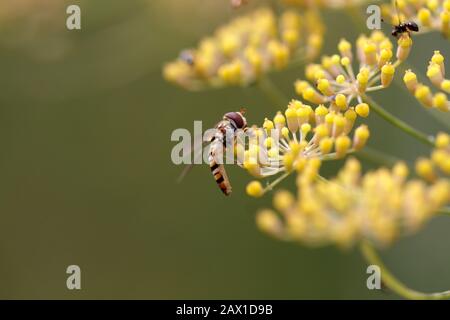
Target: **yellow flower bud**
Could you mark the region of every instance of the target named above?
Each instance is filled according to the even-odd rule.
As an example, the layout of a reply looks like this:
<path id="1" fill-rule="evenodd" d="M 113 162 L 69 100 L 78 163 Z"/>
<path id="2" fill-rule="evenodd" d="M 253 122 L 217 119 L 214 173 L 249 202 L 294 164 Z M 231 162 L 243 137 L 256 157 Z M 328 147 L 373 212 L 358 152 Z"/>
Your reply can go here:
<path id="1" fill-rule="evenodd" d="M 319 146 L 322 154 L 327 154 L 331 152 L 333 145 L 333 139 L 328 137 L 321 139 Z"/>
<path id="2" fill-rule="evenodd" d="M 324 137 L 328 136 L 329 132 L 327 126 L 324 124 L 319 124 L 321 125 L 316 126 L 314 131 L 316 136 L 319 140 Z"/>
<path id="3" fill-rule="evenodd" d="M 294 155 L 291 153 L 285 153 L 283 156 L 283 165 L 286 171 L 291 171 L 293 167 L 294 161 Z"/>
<path id="4" fill-rule="evenodd" d="M 335 102 L 338 107 L 342 110 L 345 110 L 347 107 L 347 100 L 345 95 L 343 94 L 337 94 L 335 97 Z"/>
<path id="5" fill-rule="evenodd" d="M 399 38 L 398 43 L 397 53 L 396 56 L 398 60 L 402 61 L 406 60 L 409 55 L 413 42 L 411 38 L 408 34 L 405 33 Z"/>
<path id="6" fill-rule="evenodd" d="M 329 81 L 326 79 L 319 79 L 317 83 L 317 87 L 320 92 L 325 95 L 330 96 L 334 94 L 333 90 L 331 88 Z"/>
<path id="7" fill-rule="evenodd" d="M 281 69 L 287 66 L 289 59 L 289 49 L 285 45 L 280 43 L 276 41 L 271 41 L 268 46 L 268 50 L 271 55 L 272 59 L 272 63 L 273 63 L 276 69 Z"/>
<path id="8" fill-rule="evenodd" d="M 345 118 L 346 118 L 348 123 L 352 125 L 353 125 L 354 122 L 357 116 L 357 113 L 352 109 L 348 109 L 344 114 Z"/>
<path id="9" fill-rule="evenodd" d="M 292 207 L 295 202 L 295 200 L 292 194 L 288 191 L 284 190 L 280 190 L 275 193 L 273 200 L 273 205 L 275 209 L 281 212 L 283 212 L 287 210 Z"/>
<path id="10" fill-rule="evenodd" d="M 438 93 L 436 93 L 433 98 L 433 106 L 437 108 L 442 111 L 447 112 L 450 110 L 450 105 L 446 95 L 444 93 L 440 92 Z"/>
<path id="11" fill-rule="evenodd" d="M 299 38 L 299 34 L 298 30 L 291 29 L 289 30 L 285 30 L 282 35 L 283 40 L 289 47 L 289 48 L 293 49 L 297 46 L 300 36 Z"/>
<path id="12" fill-rule="evenodd" d="M 443 76 L 443 74 L 439 65 L 435 63 L 432 63 L 428 66 L 427 71 L 427 76 L 433 84 L 434 85 L 438 87 L 440 87 L 441 84 L 444 79 Z"/>
<path id="13" fill-rule="evenodd" d="M 289 139 L 289 134 L 290 132 L 288 128 L 287 127 L 283 127 L 281 130 L 281 133 L 282 137 L 286 138 L 284 139 Z"/>
<path id="14" fill-rule="evenodd" d="M 372 42 L 368 42 L 364 45 L 363 49 L 364 55 L 364 60 L 365 64 L 369 65 L 373 65 L 377 62 L 377 58 L 376 56 L 377 52 L 377 48 L 375 44 Z"/>
<path id="15" fill-rule="evenodd" d="M 274 123 L 276 128 L 279 129 L 283 128 L 284 127 L 286 122 L 285 118 L 279 110 L 274 118 Z"/>
<path id="16" fill-rule="evenodd" d="M 297 132 L 298 128 L 297 114 L 297 110 L 296 109 L 292 107 L 288 107 L 285 112 L 285 115 L 287 120 L 287 124 L 290 131 L 294 133 Z"/>
<path id="17" fill-rule="evenodd" d="M 301 130 L 302 136 L 305 137 L 311 130 L 312 129 L 310 124 L 308 123 L 304 123 L 303 125 L 302 123 Z"/>
<path id="18" fill-rule="evenodd" d="M 370 133 L 368 127 L 365 125 L 360 125 L 355 131 L 353 144 L 353 148 L 357 150 L 361 149 L 366 143 L 370 135 Z"/>
<path id="19" fill-rule="evenodd" d="M 302 102 L 301 102 L 298 100 L 293 99 L 289 104 L 289 108 L 290 107 L 296 110 L 302 107 L 303 106 Z"/>
<path id="20" fill-rule="evenodd" d="M 431 22 L 431 14 L 430 10 L 429 10 L 425 8 L 420 8 L 417 14 L 419 21 L 422 25 L 427 27 L 430 26 Z"/>
<path id="21" fill-rule="evenodd" d="M 440 88 L 444 91 L 448 93 L 450 93 L 450 80 L 449 80 L 445 79 L 447 80 L 442 81 Z"/>
<path id="22" fill-rule="evenodd" d="M 274 123 L 270 120 L 266 118 L 265 119 L 263 125 L 263 127 L 267 132 L 269 135 L 271 131 L 274 127 Z"/>
<path id="23" fill-rule="evenodd" d="M 447 133 L 443 132 L 439 132 L 436 137 L 435 142 L 435 146 L 438 148 L 446 148 L 450 146 L 450 137 Z"/>
<path id="24" fill-rule="evenodd" d="M 383 86 L 384 87 L 388 87 L 392 81 L 395 71 L 395 67 L 391 64 L 386 64 L 382 67 L 381 72 L 381 82 Z"/>
<path id="25" fill-rule="evenodd" d="M 351 145 L 351 141 L 349 137 L 345 135 L 343 135 L 336 138 L 335 145 L 336 153 L 337 157 L 343 157 L 347 152 Z"/>
<path id="26" fill-rule="evenodd" d="M 424 179 L 428 181 L 434 181 L 436 177 L 433 167 L 432 161 L 429 159 L 423 158 L 419 158 L 416 163 L 415 169 L 417 174 Z"/>
<path id="27" fill-rule="evenodd" d="M 336 77 L 336 81 L 338 84 L 342 84 L 345 83 L 346 80 L 344 75 L 341 74 Z"/>
<path id="28" fill-rule="evenodd" d="M 414 74 L 411 70 L 407 70 L 404 75 L 403 80 L 406 86 L 410 92 L 414 93 L 418 85 L 417 77 L 415 73 Z"/>
<path id="29" fill-rule="evenodd" d="M 424 85 L 418 85 L 416 89 L 414 94 L 417 100 L 418 100 L 424 105 L 427 107 L 432 107 L 433 103 L 433 98 L 429 87 Z"/>
<path id="30" fill-rule="evenodd" d="M 397 177 L 403 180 L 404 179 L 408 177 L 409 171 L 408 167 L 405 162 L 401 161 L 400 161 L 396 163 L 392 169 L 393 174 Z"/>
<path id="31" fill-rule="evenodd" d="M 380 67 L 384 65 L 388 62 L 389 62 L 392 57 L 393 54 L 391 49 L 382 49 L 379 57 L 378 66 Z"/>
<path id="32" fill-rule="evenodd" d="M 349 66 L 351 62 L 351 60 L 347 57 L 343 57 L 341 60 L 341 64 L 345 67 Z"/>
<path id="33" fill-rule="evenodd" d="M 319 117 L 324 117 L 327 113 L 328 115 L 328 109 L 322 104 L 320 104 L 315 110 L 315 115 Z"/>
<path id="34" fill-rule="evenodd" d="M 226 56 L 232 56 L 238 48 L 239 46 L 239 37 L 236 35 L 231 33 L 227 33 L 226 36 L 222 37 L 221 42 L 221 48 L 223 52 Z"/>
<path id="35" fill-rule="evenodd" d="M 302 96 L 304 99 L 310 102 L 317 104 L 324 103 L 326 102 L 326 98 L 325 97 L 321 95 L 311 87 L 304 89 Z"/>
<path id="36" fill-rule="evenodd" d="M 435 11 L 439 5 L 439 4 L 438 0 L 427 0 L 426 3 L 427 7 L 432 11 Z"/>
<path id="37" fill-rule="evenodd" d="M 431 62 L 437 64 L 441 67 L 443 66 L 444 60 L 444 56 L 439 52 L 441 51 L 436 50 L 433 55 L 431 59 Z"/>
<path id="38" fill-rule="evenodd" d="M 295 81 L 294 85 L 296 93 L 300 96 L 302 96 L 304 91 L 311 86 L 309 84 L 307 81 L 298 80 L 296 81 Z"/>
<path id="39" fill-rule="evenodd" d="M 343 57 L 347 57 L 347 58 L 351 59 L 352 55 L 352 51 L 351 53 L 352 48 L 351 43 L 344 39 L 341 39 L 338 45 L 338 49 L 340 53 Z"/>
<path id="40" fill-rule="evenodd" d="M 263 188 L 260 182 L 255 180 L 247 184 L 246 188 L 246 192 L 249 196 L 256 197 L 261 197 L 264 193 Z"/>
<path id="41" fill-rule="evenodd" d="M 370 111 L 369 105 L 366 103 L 359 103 L 355 108 L 356 113 L 361 117 L 365 117 L 364 118 L 368 116 Z"/>
<path id="42" fill-rule="evenodd" d="M 236 60 L 236 61 L 221 66 L 218 71 L 219 76 L 222 80 L 223 81 L 228 84 L 235 85 L 240 84 L 242 81 L 242 66 L 241 62 Z"/>
<path id="43" fill-rule="evenodd" d="M 362 68 L 358 74 L 357 75 L 358 89 L 360 92 L 364 92 L 366 90 L 370 72 L 369 71 L 367 68 Z"/>
<path id="44" fill-rule="evenodd" d="M 281 222 L 279 218 L 275 212 L 271 210 L 266 209 L 259 212 L 256 216 L 256 223 L 259 229 L 262 231 L 275 236 L 279 234 L 281 232 L 282 228 Z"/>

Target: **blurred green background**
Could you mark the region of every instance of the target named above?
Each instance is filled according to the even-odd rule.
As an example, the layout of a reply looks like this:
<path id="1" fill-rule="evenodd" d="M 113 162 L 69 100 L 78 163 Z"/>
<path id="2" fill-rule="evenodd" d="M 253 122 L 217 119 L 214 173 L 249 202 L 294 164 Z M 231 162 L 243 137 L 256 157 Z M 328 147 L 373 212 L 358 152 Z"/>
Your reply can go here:
<path id="1" fill-rule="evenodd" d="M 223 298 L 318 299 L 339 299 L 396 298 L 390 293 L 369 291 L 366 287 L 366 266 L 356 249 L 345 252 L 333 247 L 315 249 L 273 241 L 255 228 L 254 217 L 258 208 L 270 205 L 270 196 L 255 201 L 243 193 L 249 177 L 245 171 L 229 168 L 234 194 L 227 199 L 217 188 L 207 166 L 195 167 L 182 184 L 175 184 L 181 168 L 172 164 L 170 134 L 176 128 L 193 128 L 193 119 L 213 124 L 226 112 L 246 106 L 249 123 L 259 123 L 282 107 L 272 105 L 254 88 L 233 88 L 200 93 L 187 92 L 162 81 L 161 65 L 177 56 L 182 48 L 194 46 L 198 40 L 232 17 L 250 10 L 264 1 L 257 1 L 242 10 L 231 10 L 227 0 L 115 0 L 67 1 L 2 0 L 0 7 L 0 275 L 0 298 L 60 298 L 219 299 Z M 417 235 L 405 238 L 383 253 L 387 263 L 402 280 L 414 288 L 426 291 L 450 288 L 449 217 L 437 217 Z M 367 121 L 372 133 L 370 145 L 410 161 L 430 151 L 373 114 Z M 440 123 L 395 85 L 375 97 L 393 113 L 429 133 L 442 129 Z M 325 11 L 324 16 L 328 27 L 324 52 L 331 54 L 342 35 L 354 41 L 357 32 L 345 12 Z M 440 49 L 446 57 L 450 57 L 450 44 L 436 33 L 417 38 L 410 62 L 424 73 L 433 49 Z M 300 68 L 270 76 L 288 96 L 294 97 L 292 82 L 304 73 Z M 77 3 L 82 9 L 82 31 L 69 31 L 65 28 L 66 6 Z M 80 265 L 82 272 L 82 290 L 69 291 L 66 287 L 66 267 L 71 264 Z M 324 167 L 328 175 L 336 171 L 338 163 Z M 293 178 L 282 183 L 283 188 L 293 188 Z"/>

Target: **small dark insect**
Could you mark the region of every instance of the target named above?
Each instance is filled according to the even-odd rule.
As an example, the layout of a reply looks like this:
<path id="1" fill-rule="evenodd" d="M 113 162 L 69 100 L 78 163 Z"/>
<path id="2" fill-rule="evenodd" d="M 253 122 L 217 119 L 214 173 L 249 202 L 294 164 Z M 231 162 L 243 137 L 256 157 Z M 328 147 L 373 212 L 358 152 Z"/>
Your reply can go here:
<path id="1" fill-rule="evenodd" d="M 191 50 L 185 50 L 180 53 L 179 58 L 181 60 L 192 66 L 194 65 L 195 61 L 194 56 Z"/>
<path id="2" fill-rule="evenodd" d="M 401 22 L 399 13 L 398 8 L 397 0 L 395 0 L 394 3 L 395 9 L 396 11 L 399 24 L 398 25 L 394 25 L 391 33 L 393 37 L 399 38 L 402 34 L 406 33 L 410 36 L 410 32 L 417 32 L 419 31 L 419 27 L 416 23 L 411 21 L 407 22 Z"/>
<path id="3" fill-rule="evenodd" d="M 394 37 L 398 38 L 400 35 L 404 33 L 417 32 L 419 31 L 419 29 L 418 25 L 414 22 L 410 21 L 412 22 L 407 22 L 401 23 L 397 25 L 393 26 L 393 29 L 391 33 Z"/>

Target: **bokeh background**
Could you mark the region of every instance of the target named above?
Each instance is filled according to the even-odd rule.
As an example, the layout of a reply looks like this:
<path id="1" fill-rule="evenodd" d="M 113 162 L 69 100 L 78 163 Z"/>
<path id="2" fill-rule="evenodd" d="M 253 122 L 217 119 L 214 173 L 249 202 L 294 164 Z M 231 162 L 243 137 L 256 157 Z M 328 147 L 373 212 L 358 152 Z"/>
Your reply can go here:
<path id="1" fill-rule="evenodd" d="M 234 88 L 198 93 L 187 92 L 162 81 L 161 65 L 177 56 L 182 48 L 194 46 L 201 37 L 212 32 L 218 25 L 263 3 L 257 0 L 242 10 L 231 10 L 227 0 L 85 0 L 1 0 L 0 7 L 0 299 L 49 298 L 72 299 L 84 298 L 191 299 L 373 299 L 397 298 L 388 292 L 370 291 L 366 288 L 366 266 L 356 249 L 344 252 L 333 247 L 314 249 L 275 241 L 260 233 L 255 226 L 254 217 L 258 208 L 270 205 L 270 196 L 257 200 L 248 198 L 243 192 L 249 177 L 243 170 L 228 168 L 234 192 L 228 199 L 219 192 L 206 165 L 195 167 L 182 184 L 175 184 L 181 168 L 172 164 L 170 134 L 176 128 L 193 128 L 193 119 L 212 125 L 227 111 L 247 106 L 249 123 L 259 123 L 283 106 L 273 106 L 256 88 Z M 382 255 L 398 277 L 414 288 L 426 291 L 450 288 L 450 218 L 438 216 L 418 234 L 401 240 Z M 375 96 L 391 112 L 429 133 L 442 129 L 440 122 L 450 118 L 435 119 L 400 88 L 395 85 Z M 411 162 L 417 155 L 428 154 L 429 150 L 373 115 L 367 120 L 372 132 L 370 145 Z M 327 26 L 324 53 L 332 54 L 340 37 L 355 40 L 357 31 L 345 12 L 324 11 Z M 436 33 L 416 38 L 410 62 L 424 72 L 433 49 L 438 49 L 450 57 L 450 43 Z M 287 95 L 294 97 L 292 82 L 303 74 L 302 67 L 270 76 Z M 82 31 L 68 31 L 65 26 L 66 6 L 77 3 L 82 9 Z M 72 264 L 80 265 L 82 272 L 82 290 L 69 291 L 66 287 L 66 267 Z M 340 163 L 325 166 L 326 175 L 332 175 Z M 281 187 L 293 188 L 293 179 L 287 179 Z"/>

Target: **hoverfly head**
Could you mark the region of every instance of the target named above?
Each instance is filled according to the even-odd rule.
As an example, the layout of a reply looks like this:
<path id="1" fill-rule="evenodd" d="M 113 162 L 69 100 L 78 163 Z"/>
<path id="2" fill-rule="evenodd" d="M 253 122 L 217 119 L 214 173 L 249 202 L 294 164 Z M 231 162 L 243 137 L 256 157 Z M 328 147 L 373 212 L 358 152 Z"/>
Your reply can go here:
<path id="1" fill-rule="evenodd" d="M 242 109 L 241 112 L 229 112 L 224 115 L 224 119 L 229 120 L 236 129 L 242 129 L 246 127 L 247 127 L 247 123 L 246 118 L 243 116 Z"/>

